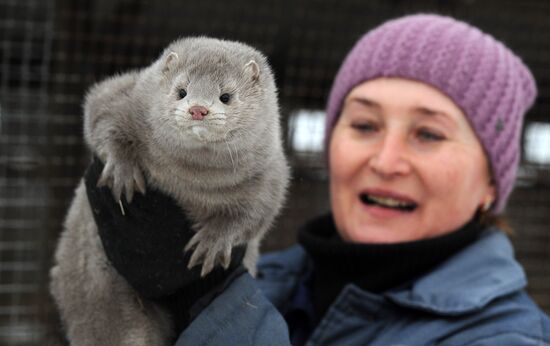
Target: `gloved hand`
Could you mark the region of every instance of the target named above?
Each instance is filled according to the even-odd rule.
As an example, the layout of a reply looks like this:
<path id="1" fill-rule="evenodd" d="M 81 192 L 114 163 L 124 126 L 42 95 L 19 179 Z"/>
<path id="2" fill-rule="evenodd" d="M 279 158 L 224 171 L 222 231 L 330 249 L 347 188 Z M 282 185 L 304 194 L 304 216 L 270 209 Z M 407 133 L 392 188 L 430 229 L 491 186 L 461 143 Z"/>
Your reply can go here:
<path id="1" fill-rule="evenodd" d="M 88 198 L 106 255 L 113 266 L 141 296 L 165 305 L 171 310 L 180 331 L 235 277 L 244 272 L 242 261 L 245 251 L 244 245 L 233 250 L 231 265 L 226 271 L 220 266 L 204 277 L 200 278 L 200 265 L 188 270 L 187 265 L 192 252 L 184 252 L 184 247 L 194 233 L 190 222 L 183 211 L 172 198 L 148 186 L 145 196 L 137 192 L 129 205 L 123 197 L 120 203 L 113 199 L 110 189 L 106 187 L 97 187 L 97 182 L 103 169 L 103 163 L 96 156 L 85 174 L 85 182 Z"/>

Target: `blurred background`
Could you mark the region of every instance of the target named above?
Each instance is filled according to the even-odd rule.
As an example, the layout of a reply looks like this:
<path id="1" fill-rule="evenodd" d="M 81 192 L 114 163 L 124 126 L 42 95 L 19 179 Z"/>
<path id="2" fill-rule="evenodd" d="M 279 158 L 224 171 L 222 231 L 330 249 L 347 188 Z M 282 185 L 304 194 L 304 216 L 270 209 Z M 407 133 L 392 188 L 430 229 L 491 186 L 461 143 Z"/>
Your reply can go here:
<path id="1" fill-rule="evenodd" d="M 231 1 L 59 0 L 0 0 L 0 345 L 42 345 L 57 323 L 47 288 L 52 255 L 73 190 L 89 161 L 89 155 L 82 141 L 82 102 L 85 91 L 93 83 L 115 73 L 149 65 L 169 42 L 180 36 L 203 35 L 242 41 L 258 48 L 268 56 L 276 75 L 284 121 L 286 150 L 293 168 L 293 180 L 287 204 L 274 229 L 264 243 L 263 251 L 279 249 L 294 242 L 297 227 L 305 220 L 328 209 L 327 176 L 321 152 L 325 101 L 334 75 L 345 54 L 364 32 L 390 18 L 417 12 L 432 12 L 451 15 L 471 23 L 492 34 L 517 52 L 534 72 L 540 93 L 535 107 L 529 112 L 523 134 L 523 158 L 516 187 L 506 213 L 517 232 L 513 239 L 518 258 L 525 267 L 530 281 L 529 293 L 550 314 L 550 129 L 550 2 L 543 0 L 431 0 L 416 1 L 394 0 L 235 0 Z"/>

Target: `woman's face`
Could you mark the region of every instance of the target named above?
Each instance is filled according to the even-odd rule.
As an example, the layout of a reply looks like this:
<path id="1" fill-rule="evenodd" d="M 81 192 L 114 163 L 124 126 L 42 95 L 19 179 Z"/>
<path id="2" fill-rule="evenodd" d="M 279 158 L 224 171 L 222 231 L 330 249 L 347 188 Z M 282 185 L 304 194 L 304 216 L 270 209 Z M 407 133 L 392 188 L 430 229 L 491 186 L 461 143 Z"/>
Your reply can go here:
<path id="1" fill-rule="evenodd" d="M 489 168 L 482 147 L 462 111 L 445 95 L 436 89 L 423 83 L 399 78 L 381 78 L 361 83 L 349 93 L 344 103 L 341 115 L 333 131 L 329 147 L 331 205 L 337 229 L 345 240 L 353 242 L 386 243 L 409 241 L 432 237 L 452 231 L 462 226 L 472 218 L 478 208 L 496 195 L 490 180 Z"/>

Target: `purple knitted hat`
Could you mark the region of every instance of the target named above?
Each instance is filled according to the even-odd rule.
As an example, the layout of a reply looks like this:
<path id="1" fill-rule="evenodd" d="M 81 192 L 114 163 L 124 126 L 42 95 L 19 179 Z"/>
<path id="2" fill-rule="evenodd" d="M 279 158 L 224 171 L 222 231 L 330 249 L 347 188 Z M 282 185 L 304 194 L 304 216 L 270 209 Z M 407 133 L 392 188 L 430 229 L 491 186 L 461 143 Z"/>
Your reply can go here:
<path id="1" fill-rule="evenodd" d="M 533 76 L 520 59 L 506 47 L 492 37 L 469 25 L 449 17 L 427 14 L 418 14 L 389 21 L 369 32 L 360 39 L 346 57 L 334 81 L 327 106 L 325 146 L 327 148 L 333 128 L 338 119 L 344 99 L 353 88 L 362 82 L 380 77 L 400 77 L 419 81 L 431 85 L 447 95 L 463 110 L 482 145 L 490 163 L 497 193 L 492 211 L 497 214 L 503 211 L 513 186 L 519 161 L 521 129 L 524 115 L 533 103 L 537 92 Z"/>

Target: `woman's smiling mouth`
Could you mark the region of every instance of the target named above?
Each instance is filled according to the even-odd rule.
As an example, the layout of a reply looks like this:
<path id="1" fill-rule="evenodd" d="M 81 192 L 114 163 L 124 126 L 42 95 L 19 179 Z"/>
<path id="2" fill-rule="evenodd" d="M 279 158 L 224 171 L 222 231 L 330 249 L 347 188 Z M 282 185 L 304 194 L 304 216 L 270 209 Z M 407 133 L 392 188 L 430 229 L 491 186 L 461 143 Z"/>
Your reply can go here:
<path id="1" fill-rule="evenodd" d="M 375 190 L 368 190 L 361 193 L 359 197 L 362 203 L 369 206 L 374 205 L 385 208 L 408 212 L 412 212 L 417 208 L 418 204 L 409 198 L 402 196 L 398 196 L 397 194 L 385 191 Z"/>

